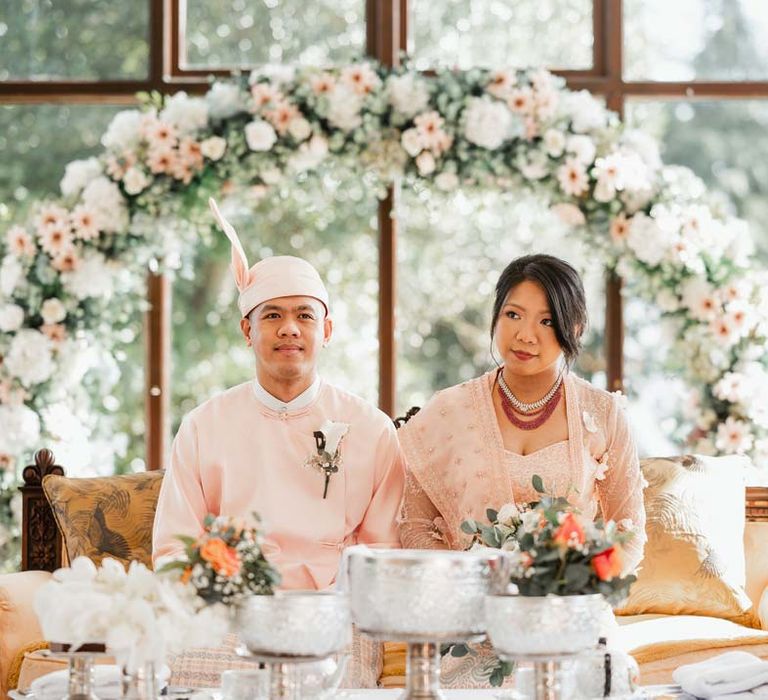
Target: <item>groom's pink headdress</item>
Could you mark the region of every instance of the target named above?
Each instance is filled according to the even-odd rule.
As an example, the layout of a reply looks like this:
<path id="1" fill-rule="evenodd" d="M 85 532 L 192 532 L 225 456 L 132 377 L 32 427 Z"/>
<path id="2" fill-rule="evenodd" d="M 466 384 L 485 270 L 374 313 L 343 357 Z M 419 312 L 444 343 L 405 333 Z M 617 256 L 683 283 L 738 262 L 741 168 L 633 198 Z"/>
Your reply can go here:
<path id="1" fill-rule="evenodd" d="M 266 258 L 255 264 L 249 269 L 246 256 L 236 231 L 220 212 L 214 198 L 209 198 L 209 205 L 219 225 L 231 242 L 232 250 L 231 266 L 239 293 L 238 304 L 242 318 L 246 317 L 255 307 L 268 300 L 288 296 L 309 296 L 317 299 L 325 306 L 326 315 L 329 311 L 329 300 L 327 291 L 318 273 L 312 265 L 303 259 L 292 256 L 275 256 Z"/>

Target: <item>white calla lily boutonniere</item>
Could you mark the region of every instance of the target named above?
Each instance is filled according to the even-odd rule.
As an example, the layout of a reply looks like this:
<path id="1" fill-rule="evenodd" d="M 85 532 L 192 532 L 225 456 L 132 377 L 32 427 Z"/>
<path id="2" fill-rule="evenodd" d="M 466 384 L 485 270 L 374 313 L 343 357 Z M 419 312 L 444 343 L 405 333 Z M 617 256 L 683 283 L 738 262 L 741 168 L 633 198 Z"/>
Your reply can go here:
<path id="1" fill-rule="evenodd" d="M 323 496 L 326 500 L 331 476 L 340 470 L 341 464 L 340 444 L 350 427 L 347 423 L 325 420 L 319 429 L 313 433 L 316 443 L 316 453 L 307 458 L 305 465 L 311 467 L 325 476 Z"/>

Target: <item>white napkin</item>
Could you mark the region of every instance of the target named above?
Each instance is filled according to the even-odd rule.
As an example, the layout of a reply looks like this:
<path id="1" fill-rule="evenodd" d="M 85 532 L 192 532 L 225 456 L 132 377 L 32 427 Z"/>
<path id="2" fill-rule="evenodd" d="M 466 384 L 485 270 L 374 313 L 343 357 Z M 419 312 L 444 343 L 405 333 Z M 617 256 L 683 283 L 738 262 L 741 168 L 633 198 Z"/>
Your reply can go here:
<path id="1" fill-rule="evenodd" d="M 120 667 L 110 664 L 94 664 L 93 669 L 93 677 L 94 693 L 102 700 L 118 700 L 122 695 L 122 673 Z M 33 680 L 29 688 L 35 698 L 61 698 L 68 694 L 68 686 L 69 674 L 68 669 L 49 673 Z M 165 686 L 170 675 L 170 669 L 166 666 L 162 666 L 157 673 L 158 690 Z"/>
<path id="2" fill-rule="evenodd" d="M 699 698 L 722 698 L 726 700 L 737 700 L 759 698 L 768 698 L 768 661 L 762 660 L 750 653 L 739 651 L 725 653 L 702 662 L 681 666 L 673 672 L 673 679 L 689 694 Z"/>

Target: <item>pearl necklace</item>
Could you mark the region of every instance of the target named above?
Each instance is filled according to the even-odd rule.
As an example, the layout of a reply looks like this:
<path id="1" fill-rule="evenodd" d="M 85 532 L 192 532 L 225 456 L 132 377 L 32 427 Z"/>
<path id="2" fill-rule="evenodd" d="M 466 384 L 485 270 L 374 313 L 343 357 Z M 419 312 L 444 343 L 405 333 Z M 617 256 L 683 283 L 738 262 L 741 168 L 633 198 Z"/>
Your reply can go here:
<path id="1" fill-rule="evenodd" d="M 516 397 L 511 390 L 504 379 L 503 374 L 503 370 L 499 372 L 498 379 L 500 388 L 511 405 L 520 413 L 525 414 L 529 414 L 538 410 L 547 405 L 558 390 L 562 383 L 563 376 L 561 372 L 557 379 L 545 396 L 538 400 L 530 403 L 523 402 Z"/>

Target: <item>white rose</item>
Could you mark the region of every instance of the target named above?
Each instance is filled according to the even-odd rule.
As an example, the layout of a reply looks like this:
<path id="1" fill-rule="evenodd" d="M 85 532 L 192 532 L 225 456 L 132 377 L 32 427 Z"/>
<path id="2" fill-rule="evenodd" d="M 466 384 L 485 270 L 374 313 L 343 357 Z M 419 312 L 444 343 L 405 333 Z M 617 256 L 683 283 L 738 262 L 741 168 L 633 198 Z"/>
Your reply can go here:
<path id="1" fill-rule="evenodd" d="M 608 182 L 604 180 L 598 180 L 598 181 L 594 189 L 593 195 L 596 201 L 605 203 L 610 201 L 616 197 L 616 188 Z"/>
<path id="2" fill-rule="evenodd" d="M 172 124 L 183 135 L 189 135 L 208 125 L 208 107 L 205 98 L 189 97 L 185 92 L 181 91 L 166 99 L 163 110 L 159 114 L 159 120 Z"/>
<path id="3" fill-rule="evenodd" d="M 310 123 L 304 117 L 296 117 L 289 122 L 288 126 L 288 130 L 291 136 L 298 141 L 304 141 L 309 137 L 312 132 Z"/>
<path id="4" fill-rule="evenodd" d="M 264 121 L 258 119 L 252 121 L 245 126 L 245 136 L 248 147 L 253 151 L 265 152 L 270 150 L 277 140 L 277 136 L 275 131 L 271 125 Z"/>
<path id="5" fill-rule="evenodd" d="M 410 73 L 402 76 L 391 76 L 387 81 L 387 93 L 389 101 L 396 111 L 409 118 L 423 111 L 427 108 L 429 100 L 429 94 L 426 82 Z"/>
<path id="6" fill-rule="evenodd" d="M 456 174 L 451 172 L 442 172 L 435 177 L 435 184 L 437 188 L 443 191 L 453 191 L 459 184 L 459 180 Z"/>
<path id="7" fill-rule="evenodd" d="M 63 304 L 59 299 L 54 297 L 45 300 L 41 307 L 41 315 L 45 324 L 53 324 L 58 323 L 64 320 L 66 316 L 66 310 Z"/>
<path id="8" fill-rule="evenodd" d="M 0 453 L 15 454 L 36 448 L 40 438 L 40 423 L 38 414 L 23 404 L 18 405 L 0 405 L 0 425 L 4 426 L 0 434 Z"/>
<path id="9" fill-rule="evenodd" d="M 569 203 L 559 203 L 551 206 L 551 210 L 565 225 L 573 227 L 583 225 L 586 221 L 584 214 L 577 206 Z"/>
<path id="10" fill-rule="evenodd" d="M 503 102 L 485 97 L 481 98 L 474 97 L 469 99 L 469 103 L 465 113 L 465 122 L 464 135 L 468 141 L 489 150 L 494 150 L 500 147 L 510 135 L 513 119 L 513 115 Z"/>
<path id="11" fill-rule="evenodd" d="M 546 154 L 539 151 L 533 151 L 526 157 L 524 157 L 520 167 L 520 171 L 526 179 L 533 180 L 537 180 L 541 179 L 549 174 L 549 163 Z"/>
<path id="12" fill-rule="evenodd" d="M 217 119 L 225 119 L 245 110 L 244 101 L 239 86 L 231 83 L 219 82 L 215 82 L 206 95 L 205 100 L 211 117 Z"/>
<path id="13" fill-rule="evenodd" d="M 212 136 L 202 141 L 200 146 L 202 155 L 207 158 L 213 161 L 217 161 L 225 154 L 227 143 L 224 138 L 217 136 Z"/>
<path id="14" fill-rule="evenodd" d="M 117 184 L 102 175 L 90 182 L 82 193 L 83 204 L 94 213 L 97 227 L 100 231 L 113 232 L 119 232 L 124 230 L 129 222 L 128 216 L 127 203 Z"/>
<path id="15" fill-rule="evenodd" d="M 22 329 L 13 337 L 9 351 L 5 359 L 5 367 L 12 376 L 17 377 L 24 386 L 29 386 L 41 383 L 49 379 L 55 369 L 52 357 L 50 340 L 38 330 Z"/>
<path id="16" fill-rule="evenodd" d="M 324 158 L 328 153 L 328 142 L 322 135 L 315 135 L 308 141 L 309 150 L 311 154 L 320 159 Z"/>
<path id="17" fill-rule="evenodd" d="M 596 153 L 596 147 L 594 142 L 589 136 L 575 135 L 569 137 L 566 141 L 566 150 L 574 155 L 578 161 L 585 165 L 590 165 L 594 160 Z"/>
<path id="18" fill-rule="evenodd" d="M 512 522 L 520 517 L 520 512 L 514 503 L 507 503 L 502 506 L 497 515 L 497 522 L 504 524 L 511 524 Z"/>
<path id="19" fill-rule="evenodd" d="M 16 288 L 23 274 L 23 269 L 19 261 L 13 255 L 6 255 L 3 259 L 2 265 L 0 265 L 0 296 L 10 297 Z"/>
<path id="20" fill-rule="evenodd" d="M 553 157 L 560 157 L 565 149 L 566 139 L 564 132 L 557 129 L 549 129 L 544 133 L 543 140 L 544 146 L 547 154 Z"/>
<path id="21" fill-rule="evenodd" d="M 8 333 L 17 331 L 22 326 L 24 319 L 24 312 L 22 308 L 16 304 L 4 304 L 0 306 L 0 331 Z"/>
<path id="22" fill-rule="evenodd" d="M 106 133 L 102 137 L 101 142 L 104 147 L 110 150 L 121 153 L 127 150 L 132 150 L 138 146 L 141 138 L 141 129 L 142 113 L 137 110 L 127 110 L 117 113 L 108 126 Z"/>
<path id="23" fill-rule="evenodd" d="M 362 98 L 348 89 L 339 87 L 329 95 L 329 105 L 327 117 L 330 123 L 343 131 L 347 132 L 356 128 L 362 124 L 362 118 L 360 112 L 362 108 Z"/>
<path id="24" fill-rule="evenodd" d="M 421 176 L 427 176 L 434 172 L 436 165 L 433 155 L 428 151 L 423 151 L 416 159 L 416 164 Z"/>
<path id="25" fill-rule="evenodd" d="M 678 310 L 680 306 L 679 300 L 676 294 L 671 289 L 664 288 L 657 294 L 656 301 L 657 304 L 662 311 L 670 313 Z"/>
<path id="26" fill-rule="evenodd" d="M 418 130 L 414 128 L 410 128 L 403 132 L 401 139 L 401 144 L 404 150 L 412 157 L 416 157 L 423 149 L 423 145 Z"/>
<path id="27" fill-rule="evenodd" d="M 130 195 L 137 195 L 147 187 L 151 181 L 147 176 L 142 169 L 135 167 L 131 167 L 126 172 L 123 178 L 123 184 L 126 192 Z"/>
<path id="28" fill-rule="evenodd" d="M 522 526 L 523 532 L 533 532 L 538 528 L 541 515 L 537 510 L 530 510 L 521 514 Z"/>
<path id="29" fill-rule="evenodd" d="M 76 270 L 62 273 L 61 277 L 65 289 L 78 299 L 95 298 L 110 299 L 114 291 L 115 275 L 108 265 L 104 257 L 100 252 L 90 249 L 85 252 Z"/>
<path id="30" fill-rule="evenodd" d="M 67 164 L 65 168 L 65 173 L 60 183 L 60 190 L 65 197 L 77 196 L 87 184 L 102 173 L 101 163 L 94 157 L 86 159 L 73 161 Z"/>
<path id="31" fill-rule="evenodd" d="M 279 169 L 275 168 L 270 168 L 261 172 L 260 176 L 264 183 L 268 185 L 273 185 L 277 184 L 282 181 L 283 177 L 283 173 Z"/>

